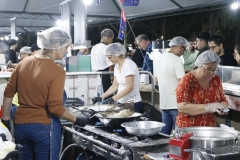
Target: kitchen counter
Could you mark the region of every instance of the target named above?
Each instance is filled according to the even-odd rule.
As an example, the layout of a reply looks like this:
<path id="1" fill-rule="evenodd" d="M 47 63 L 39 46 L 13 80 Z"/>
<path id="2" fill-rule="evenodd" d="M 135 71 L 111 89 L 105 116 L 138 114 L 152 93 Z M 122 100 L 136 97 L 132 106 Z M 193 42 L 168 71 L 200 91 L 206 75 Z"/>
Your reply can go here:
<path id="1" fill-rule="evenodd" d="M 222 83 L 223 85 L 224 91 L 228 100 L 229 108 L 233 110 L 240 111 L 240 85 L 231 84 L 227 83 Z M 155 107 L 158 107 L 159 103 L 159 92 L 156 88 L 154 91 L 155 94 L 152 93 L 152 85 L 150 84 L 146 85 L 140 85 L 140 89 L 141 95 L 143 100 L 148 102 L 151 103 L 153 99 L 151 97 L 153 94 L 154 96 Z M 11 72 L 0 72 L 0 94 L 3 93 L 5 87 L 7 82 L 7 79 L 10 78 L 11 74 Z M 88 75 L 93 75 L 102 74 L 99 72 L 66 72 L 66 76 L 68 77 L 75 76 L 83 75 L 81 76 Z M 1 97 L 0 99 L 2 99 Z M 149 94 L 150 93 L 152 94 Z"/>

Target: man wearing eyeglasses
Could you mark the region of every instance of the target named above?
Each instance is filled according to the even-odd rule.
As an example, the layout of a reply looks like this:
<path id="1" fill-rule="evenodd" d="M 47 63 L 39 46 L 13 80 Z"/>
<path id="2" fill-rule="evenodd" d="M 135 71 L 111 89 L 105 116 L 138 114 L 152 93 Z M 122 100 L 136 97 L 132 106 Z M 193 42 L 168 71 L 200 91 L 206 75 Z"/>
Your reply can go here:
<path id="1" fill-rule="evenodd" d="M 220 65 L 227 66 L 236 66 L 237 64 L 237 62 L 235 60 L 233 55 L 228 49 L 224 48 L 223 43 L 224 39 L 223 36 L 222 36 L 218 34 L 215 35 L 214 35 L 210 37 L 208 42 L 210 50 L 211 50 L 217 54 L 220 58 L 221 60 Z"/>

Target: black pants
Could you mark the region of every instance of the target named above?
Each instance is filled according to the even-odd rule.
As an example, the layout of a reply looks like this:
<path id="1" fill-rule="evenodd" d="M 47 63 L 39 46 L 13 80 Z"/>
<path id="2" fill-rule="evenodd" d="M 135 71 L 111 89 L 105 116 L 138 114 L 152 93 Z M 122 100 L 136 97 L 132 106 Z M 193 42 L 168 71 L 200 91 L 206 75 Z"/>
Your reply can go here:
<path id="1" fill-rule="evenodd" d="M 111 87 L 112 83 L 111 82 L 110 75 L 108 74 L 102 74 L 104 75 L 100 75 L 102 82 L 103 89 L 104 93 Z M 109 71 L 109 68 L 110 67 L 106 68 L 103 70 L 98 70 L 100 71 L 104 71 L 102 72 L 107 71 Z M 104 99 L 106 99 L 110 97 L 112 97 L 112 95 L 110 96 Z"/>

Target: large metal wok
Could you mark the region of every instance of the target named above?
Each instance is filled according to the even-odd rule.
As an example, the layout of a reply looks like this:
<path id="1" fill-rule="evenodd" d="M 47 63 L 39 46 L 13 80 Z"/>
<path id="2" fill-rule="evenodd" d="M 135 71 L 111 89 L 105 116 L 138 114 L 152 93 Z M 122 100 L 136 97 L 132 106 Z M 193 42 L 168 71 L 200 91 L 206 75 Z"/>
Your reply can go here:
<path id="1" fill-rule="evenodd" d="M 229 129 L 225 129 L 218 127 L 188 127 L 184 128 L 178 128 L 174 134 L 175 137 L 178 137 L 183 134 L 188 133 L 193 133 L 193 136 L 190 138 L 191 148 L 199 148 L 197 147 L 204 148 L 213 148 L 231 145 L 235 145 L 239 135 L 239 132 L 234 130 Z"/>
<path id="2" fill-rule="evenodd" d="M 128 117 L 124 118 L 111 118 L 103 117 L 100 113 L 96 113 L 95 116 L 96 117 L 107 127 L 111 127 L 119 125 L 125 122 L 128 122 L 132 121 L 137 120 L 142 116 L 146 114 L 143 114 L 135 112 L 134 114 Z"/>
<path id="3" fill-rule="evenodd" d="M 125 128 L 128 133 L 132 135 L 146 137 L 158 134 L 161 130 L 166 124 L 160 122 L 154 121 L 133 121 L 131 122 L 126 122 L 121 124 L 121 126 Z"/>

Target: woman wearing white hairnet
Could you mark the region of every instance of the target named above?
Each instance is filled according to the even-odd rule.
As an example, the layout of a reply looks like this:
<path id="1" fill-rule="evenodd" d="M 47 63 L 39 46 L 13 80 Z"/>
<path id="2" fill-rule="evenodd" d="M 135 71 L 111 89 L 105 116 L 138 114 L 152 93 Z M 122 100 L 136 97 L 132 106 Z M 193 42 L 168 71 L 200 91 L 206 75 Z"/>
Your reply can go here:
<path id="1" fill-rule="evenodd" d="M 23 60 L 25 58 L 30 56 L 31 55 L 31 51 L 30 48 L 32 47 L 25 46 L 21 48 L 20 51 L 20 59 Z"/>
<path id="2" fill-rule="evenodd" d="M 107 46 L 104 53 L 110 61 L 114 64 L 115 64 L 114 73 L 114 78 L 112 86 L 100 97 L 96 97 L 92 99 L 93 103 L 99 102 L 111 95 L 117 91 L 118 91 L 117 94 L 110 98 L 106 99 L 103 103 L 104 104 L 114 103 L 115 100 L 119 103 L 125 103 L 130 100 L 134 100 L 134 105 L 136 113 L 137 112 L 142 112 L 142 103 L 140 94 L 139 90 L 140 86 L 139 79 L 139 73 L 138 68 L 135 63 L 131 60 L 125 58 L 126 51 L 123 45 L 119 43 L 112 43 Z"/>
<path id="3" fill-rule="evenodd" d="M 23 145 L 23 160 L 59 160 L 59 155 L 61 143 L 61 127 L 60 118 L 70 121 L 79 126 L 85 126 L 88 121 L 88 118 L 82 117 L 77 117 L 69 113 L 62 104 L 63 102 L 63 95 L 65 76 L 65 71 L 56 64 L 53 60 L 61 60 L 67 53 L 67 49 L 71 42 L 71 37 L 63 28 L 54 27 L 41 32 L 38 36 L 37 41 L 38 45 L 41 49 L 33 56 L 26 58 L 19 63 L 12 74 L 10 79 L 4 92 L 3 108 L 4 108 L 2 119 L 2 122 L 9 127 L 9 121 L 10 117 L 9 111 L 14 94 L 18 91 L 19 104 L 14 117 L 16 143 Z"/>
<path id="4" fill-rule="evenodd" d="M 199 55 L 195 62 L 195 66 L 199 66 L 197 69 L 190 72 L 183 77 L 180 81 L 176 90 L 177 99 L 178 107 L 179 112 L 176 120 L 176 124 L 179 128 L 193 126 L 216 126 L 216 120 L 215 113 L 222 114 L 227 114 L 228 110 L 227 100 L 226 99 L 220 79 L 216 74 L 218 70 L 218 65 L 221 60 L 217 54 L 209 50 Z"/>

